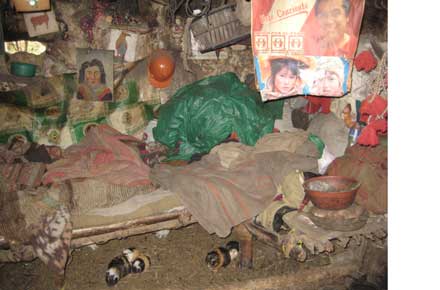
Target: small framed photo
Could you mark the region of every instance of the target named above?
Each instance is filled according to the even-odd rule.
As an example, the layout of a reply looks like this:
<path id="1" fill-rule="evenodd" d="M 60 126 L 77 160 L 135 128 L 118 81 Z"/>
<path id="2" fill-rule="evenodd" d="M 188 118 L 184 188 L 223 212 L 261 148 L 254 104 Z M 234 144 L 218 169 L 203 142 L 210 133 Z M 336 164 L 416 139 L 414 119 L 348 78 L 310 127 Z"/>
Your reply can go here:
<path id="1" fill-rule="evenodd" d="M 76 98 L 78 99 L 92 101 L 105 101 L 110 102 L 114 101 L 113 92 L 113 50 L 96 50 L 85 48 L 78 48 L 77 51 L 78 86 Z"/>
<path id="2" fill-rule="evenodd" d="M 122 61 L 129 62 L 133 62 L 137 60 L 136 55 L 136 50 L 137 42 L 139 34 L 135 32 L 132 32 L 127 30 L 111 29 L 110 34 L 110 40 L 107 49 L 114 50 L 114 58 L 120 62 Z"/>
<path id="3" fill-rule="evenodd" d="M 58 24 L 56 20 L 54 11 L 52 10 L 46 12 L 26 13 L 23 15 L 25 22 L 26 27 L 29 35 L 31 37 L 58 32 L 59 30 Z"/>

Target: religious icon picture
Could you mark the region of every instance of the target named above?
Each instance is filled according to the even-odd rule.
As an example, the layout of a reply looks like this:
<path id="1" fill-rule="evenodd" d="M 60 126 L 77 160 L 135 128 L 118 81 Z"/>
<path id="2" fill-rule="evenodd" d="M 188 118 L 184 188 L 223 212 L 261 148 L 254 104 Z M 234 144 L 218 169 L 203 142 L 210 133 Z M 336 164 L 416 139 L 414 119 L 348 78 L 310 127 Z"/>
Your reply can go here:
<path id="1" fill-rule="evenodd" d="M 96 50 L 77 48 L 78 81 L 77 99 L 92 101 L 113 101 L 113 51 L 109 50 Z"/>

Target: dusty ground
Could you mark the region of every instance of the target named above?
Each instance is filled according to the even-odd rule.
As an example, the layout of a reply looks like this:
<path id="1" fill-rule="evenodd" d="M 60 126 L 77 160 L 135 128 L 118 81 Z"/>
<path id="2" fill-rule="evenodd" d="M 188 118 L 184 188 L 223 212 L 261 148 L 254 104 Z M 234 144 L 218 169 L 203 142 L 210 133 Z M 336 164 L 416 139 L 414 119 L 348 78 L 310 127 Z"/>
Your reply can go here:
<path id="1" fill-rule="evenodd" d="M 108 263 L 126 247 L 136 247 L 142 250 L 151 258 L 152 266 L 150 270 L 141 274 L 133 274 L 122 279 L 113 289 L 133 290 L 138 289 L 206 289 L 210 287 L 234 284 L 238 282 L 259 279 L 278 275 L 295 274 L 298 270 L 316 267 L 329 264 L 329 257 L 325 256 L 315 258 L 308 262 L 299 264 L 291 259 L 284 258 L 278 251 L 259 242 L 255 242 L 254 253 L 254 270 L 239 270 L 237 265 L 232 264 L 216 273 L 211 272 L 203 262 L 207 252 L 235 238 L 233 234 L 226 239 L 221 239 L 214 235 L 209 235 L 197 223 L 183 229 L 171 231 L 167 237 L 159 239 L 155 234 L 148 234 L 136 236 L 121 240 L 114 240 L 99 246 L 94 250 L 89 247 L 84 247 L 73 252 L 73 257 L 67 268 L 65 290 L 88 289 L 98 290 L 110 288 L 106 286 L 104 279 Z M 36 260 L 31 263 L 6 264 L 0 265 L 0 289 L 11 290 L 15 289 L 28 290 L 51 289 L 50 274 L 42 262 Z M 314 290 L 323 289 L 340 290 L 346 288 L 334 287 L 314 288 Z"/>

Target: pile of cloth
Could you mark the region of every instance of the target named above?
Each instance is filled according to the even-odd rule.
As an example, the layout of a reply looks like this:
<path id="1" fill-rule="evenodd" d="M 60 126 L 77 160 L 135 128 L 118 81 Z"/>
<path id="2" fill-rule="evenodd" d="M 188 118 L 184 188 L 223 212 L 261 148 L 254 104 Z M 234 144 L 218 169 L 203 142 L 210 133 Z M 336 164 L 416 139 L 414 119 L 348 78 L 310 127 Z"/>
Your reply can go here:
<path id="1" fill-rule="evenodd" d="M 261 138 L 254 147 L 235 142 L 223 143 L 213 148 L 208 155 L 203 156 L 201 160 L 185 166 L 179 167 L 163 164 L 152 169 L 151 178 L 159 183 L 162 187 L 178 194 L 185 207 L 193 214 L 202 227 L 210 233 L 215 233 L 222 238 L 230 234 L 231 228 L 255 216 L 265 209 L 277 195 L 279 187 L 289 174 L 298 170 L 318 173 L 318 161 L 320 154 L 314 143 L 309 140 L 307 131 L 298 129 L 296 132 L 270 133 Z"/>
<path id="2" fill-rule="evenodd" d="M 16 191 L 1 192 L 0 205 L 2 209 L 0 213 L 0 234 L 7 239 L 12 251 L 1 251 L 0 256 L 0 261 L 27 261 L 37 257 L 41 259 L 52 271 L 61 275 L 64 273 L 64 269 L 69 253 L 72 230 L 72 226 L 70 216 L 70 206 L 68 194 L 60 191 L 57 187 L 50 188 L 40 187 L 34 190 L 29 189 Z"/>
<path id="3" fill-rule="evenodd" d="M 11 251 L 0 251 L 0 261 L 18 261 L 29 260 L 38 257 L 54 272 L 63 275 L 70 249 L 70 243 L 72 236 L 72 230 L 71 213 L 81 213 L 81 205 L 91 206 L 90 201 L 97 206 L 105 206 L 110 201 L 120 201 L 140 192 L 139 187 L 147 188 L 152 187 L 152 182 L 149 177 L 150 169 L 142 159 L 138 147 L 143 142 L 135 138 L 121 133 L 105 124 L 90 129 L 81 143 L 70 146 L 64 152 L 50 149 L 45 151 L 44 145 L 27 144 L 22 142 L 15 144 L 3 145 L 0 150 L 0 156 L 2 161 L 0 175 L 0 233 L 9 243 Z M 79 179 L 94 180 L 93 182 L 127 187 L 134 189 L 123 191 L 124 195 L 120 197 L 109 197 L 92 190 L 88 192 L 82 192 L 79 197 L 73 182 Z M 46 162 L 28 162 L 39 158 Z M 32 170 L 32 164 L 38 164 L 37 170 Z M 114 193 L 121 191 L 110 190 Z"/>
<path id="4" fill-rule="evenodd" d="M 135 137 L 123 134 L 108 125 L 102 124 L 91 129 L 84 139 L 78 144 L 73 145 L 67 148 L 62 159 L 48 166 L 48 170 L 43 179 L 43 184 L 48 184 L 76 178 L 95 178 L 111 184 L 128 185 L 126 186 L 146 185 L 151 183 L 149 176 L 150 168 L 143 161 L 140 157 L 138 145 L 144 143 Z"/>
<path id="5" fill-rule="evenodd" d="M 16 191 L 22 189 L 35 188 L 41 185 L 42 179 L 47 165 L 60 158 L 62 150 L 56 146 L 51 146 L 39 145 L 35 143 L 24 142 L 23 140 L 18 138 L 16 139 L 13 138 L 9 144 L 0 144 L 0 175 L 5 191 Z"/>
<path id="6" fill-rule="evenodd" d="M 53 270 L 58 273 L 63 273 L 65 263 L 67 259 L 71 233 L 71 227 L 68 198 L 64 199 L 68 195 L 60 195 L 58 189 L 41 186 L 46 167 L 62 157 L 62 149 L 56 146 L 48 146 L 27 142 L 21 138 L 11 138 L 9 144 L 0 144 L 0 209 L 0 234 L 8 240 L 12 251 L 0 253 L 0 261 L 15 261 L 30 260 L 38 256 Z"/>
<path id="7" fill-rule="evenodd" d="M 221 237 L 226 237 L 233 227 L 258 215 L 274 200 L 288 177 L 299 171 L 318 173 L 318 160 L 322 153 L 310 138 L 310 133 L 300 129 L 292 132 L 266 134 L 256 142 L 255 147 L 236 142 L 221 143 L 198 161 L 179 167 L 163 163 L 150 168 L 143 159 L 145 152 L 139 149 L 145 145 L 141 140 L 121 133 L 107 125 L 99 125 L 90 129 L 83 140 L 78 144 L 72 145 L 58 154 L 58 158 L 45 165 L 46 173 L 40 175 L 39 186 L 31 188 L 9 188 L 3 177 L 0 178 L 1 192 L 0 234 L 9 241 L 13 249 L 12 254 L 5 258 L 0 256 L 0 260 L 18 261 L 38 257 L 56 273 L 63 274 L 69 253 L 73 226 L 71 217 L 96 208 L 110 206 L 124 201 L 137 194 L 152 192 L 148 188 L 155 188 L 157 184 L 164 190 L 169 190 L 178 194 L 184 206 L 209 233 L 215 233 Z M 6 150 L 3 159 L 8 160 L 17 160 L 17 155 Z M 99 193 L 100 188 L 107 189 L 113 193 L 118 192 L 118 196 L 107 197 L 105 193 Z M 89 187 L 93 190 L 82 190 Z"/>

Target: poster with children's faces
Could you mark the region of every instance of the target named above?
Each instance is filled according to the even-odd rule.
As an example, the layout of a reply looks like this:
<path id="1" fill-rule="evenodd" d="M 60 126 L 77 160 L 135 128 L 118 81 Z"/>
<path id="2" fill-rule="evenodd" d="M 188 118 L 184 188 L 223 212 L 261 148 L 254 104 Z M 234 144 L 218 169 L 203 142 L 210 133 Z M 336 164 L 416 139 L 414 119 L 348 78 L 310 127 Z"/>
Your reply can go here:
<path id="1" fill-rule="evenodd" d="M 352 65 L 358 42 L 358 38 L 365 4 L 365 0 L 263 0 L 261 1 L 252 1 L 252 44 L 258 87 L 262 94 L 263 101 L 277 99 L 288 96 L 301 95 L 308 95 L 332 97 L 338 97 L 344 95 L 350 90 Z"/>
<path id="2" fill-rule="evenodd" d="M 78 86 L 76 97 L 78 99 L 90 101 L 114 101 L 113 92 L 113 50 L 96 50 L 85 48 L 78 48 L 77 51 Z"/>
<path id="3" fill-rule="evenodd" d="M 267 57 L 263 56 L 258 59 L 257 79 L 263 101 L 274 100 L 288 96 L 302 95 L 325 96 L 337 97 L 346 94 L 350 89 L 351 82 L 349 77 L 349 73 L 352 66 L 348 60 L 342 57 L 315 57 L 301 56 L 291 57 L 271 55 Z"/>

